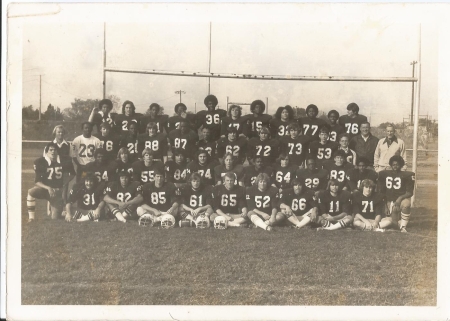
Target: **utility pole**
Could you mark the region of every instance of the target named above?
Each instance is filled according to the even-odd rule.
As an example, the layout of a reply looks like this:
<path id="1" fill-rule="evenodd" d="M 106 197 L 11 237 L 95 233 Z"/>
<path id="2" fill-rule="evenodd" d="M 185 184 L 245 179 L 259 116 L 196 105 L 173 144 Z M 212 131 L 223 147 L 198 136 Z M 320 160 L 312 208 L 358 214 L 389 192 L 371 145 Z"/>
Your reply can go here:
<path id="1" fill-rule="evenodd" d="M 410 120 L 410 124 L 413 125 L 413 121 L 414 105 L 414 83 L 412 83 L 412 96 L 411 111 Z M 417 63 L 417 61 L 414 61 L 409 64 L 413 66 L 412 77 L 414 77 L 415 73 L 415 66 Z"/>
<path id="2" fill-rule="evenodd" d="M 180 95 L 180 104 L 182 101 L 181 96 L 182 94 L 186 94 L 186 92 L 181 90 L 177 91 L 175 91 L 175 93 Z"/>
<path id="3" fill-rule="evenodd" d="M 211 73 L 211 38 L 212 28 L 212 24 L 210 21 L 210 29 L 209 46 L 209 67 L 208 72 Z M 209 76 L 208 81 L 208 95 L 210 95 L 210 79 L 211 79 Z"/>
<path id="4" fill-rule="evenodd" d="M 40 76 L 40 92 L 39 97 L 40 95 L 39 100 L 39 120 L 41 120 L 41 74 Z"/>

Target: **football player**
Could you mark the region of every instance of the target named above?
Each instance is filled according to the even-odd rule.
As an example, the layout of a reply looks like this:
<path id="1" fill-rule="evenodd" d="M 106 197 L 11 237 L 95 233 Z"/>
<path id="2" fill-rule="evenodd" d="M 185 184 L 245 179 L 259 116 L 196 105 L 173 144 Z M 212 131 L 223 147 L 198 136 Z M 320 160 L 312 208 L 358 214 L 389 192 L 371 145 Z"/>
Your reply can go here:
<path id="1" fill-rule="evenodd" d="M 278 210 L 278 192 L 276 187 L 270 186 L 270 178 L 266 173 L 262 173 L 257 176 L 255 185 L 246 189 L 246 198 L 248 210 L 248 217 L 252 223 L 261 228 L 268 231 L 272 231 L 272 226 L 276 221 L 276 217 Z"/>
<path id="2" fill-rule="evenodd" d="M 179 129 L 175 129 L 169 132 L 169 139 L 172 150 L 173 149 L 177 148 L 185 150 L 184 151 L 189 163 L 194 157 L 195 153 L 197 149 L 196 146 L 199 139 L 198 134 L 189 128 L 189 124 L 187 120 L 183 119 L 185 120 L 180 120 L 179 125 Z"/>
<path id="3" fill-rule="evenodd" d="M 221 123 L 221 134 L 222 138 L 227 137 L 227 129 L 232 128 L 236 128 L 238 136 L 245 136 L 244 131 L 246 128 L 246 124 L 247 118 L 242 116 L 242 108 L 237 105 L 231 105 L 228 110 L 227 117 L 222 118 Z"/>
<path id="4" fill-rule="evenodd" d="M 301 130 L 300 125 L 296 123 L 291 123 L 293 124 L 288 125 L 287 129 L 289 133 L 289 136 L 282 137 L 280 140 L 280 152 L 287 154 L 291 158 L 292 164 L 296 164 L 300 168 L 304 168 L 304 162 L 307 155 L 308 154 L 310 139 L 308 136 L 301 135 Z"/>
<path id="5" fill-rule="evenodd" d="M 306 117 L 300 118 L 298 120 L 303 127 L 303 135 L 307 136 L 313 141 L 319 140 L 319 129 L 325 125 L 327 125 L 325 121 L 317 117 L 319 112 L 317 106 L 313 104 L 309 104 L 306 109 Z"/>
<path id="6" fill-rule="evenodd" d="M 130 161 L 132 162 L 136 161 L 139 157 L 138 144 L 138 126 L 135 122 L 131 122 L 128 126 L 127 132 L 124 133 L 120 142 L 120 147 L 123 148 L 123 147 L 128 149 Z"/>
<path id="7" fill-rule="evenodd" d="M 86 175 L 88 173 L 93 173 L 97 179 L 98 183 L 103 183 L 103 186 L 107 182 L 111 181 L 115 179 L 115 175 L 117 170 L 115 161 L 108 162 L 106 158 L 106 152 L 104 148 L 99 148 L 95 150 L 94 155 L 95 161 L 87 164 L 83 171 L 83 175 Z"/>
<path id="8" fill-rule="evenodd" d="M 47 144 L 44 150 L 46 156 L 36 159 L 34 163 L 35 177 L 35 186 L 28 190 L 27 203 L 29 218 L 28 222 L 34 221 L 35 217 L 35 199 L 45 199 L 50 202 L 50 212 L 52 219 L 57 219 L 61 214 L 63 205 L 62 190 L 65 184 L 64 177 L 68 177 L 68 179 L 72 179 L 75 173 L 70 158 L 59 157 L 57 153 L 57 145 L 52 142 Z"/>
<path id="9" fill-rule="evenodd" d="M 77 182 L 81 182 L 80 178 L 85 166 L 90 162 L 95 161 L 94 154 L 95 150 L 101 146 L 100 140 L 98 138 L 91 135 L 92 131 L 92 124 L 89 122 L 83 122 L 82 125 L 82 134 L 74 139 L 72 143 L 72 147 L 71 156 L 73 161 L 76 165 L 77 178 Z"/>
<path id="10" fill-rule="evenodd" d="M 401 232 L 407 232 L 406 227 L 410 219 L 411 207 L 411 202 L 410 198 L 414 195 L 415 181 L 415 173 L 401 170 L 404 165 L 404 161 L 401 156 L 395 155 L 390 158 L 389 165 L 392 169 L 379 172 L 378 186 L 378 190 L 381 195 L 383 195 L 386 202 L 386 216 L 392 216 L 392 223 L 398 223 Z M 398 219 L 400 215 L 400 221 Z"/>
<path id="11" fill-rule="evenodd" d="M 356 166 L 356 162 L 357 156 L 354 150 L 350 149 L 349 146 L 349 135 L 345 133 L 339 137 L 339 146 L 338 150 L 341 150 L 345 152 L 345 154 L 346 162 L 353 165 L 354 167 Z"/>
<path id="12" fill-rule="evenodd" d="M 182 103 L 179 103 L 175 105 L 174 110 L 176 115 L 169 118 L 168 121 L 168 125 L 167 127 L 168 131 L 168 135 L 172 130 L 179 129 L 180 121 L 187 121 L 188 124 L 190 129 L 194 130 L 195 128 L 192 121 L 191 120 L 191 116 L 187 113 L 187 109 L 186 105 Z"/>
<path id="13" fill-rule="evenodd" d="M 64 138 L 67 133 L 67 132 L 63 125 L 58 125 L 56 126 L 55 126 L 53 131 L 52 134 L 54 138 L 53 143 L 55 143 L 57 147 L 57 152 L 60 157 L 69 157 L 70 155 L 70 145 Z"/>
<path id="14" fill-rule="evenodd" d="M 170 182 L 165 182 L 164 172 L 156 168 L 154 176 L 154 181 L 143 185 L 142 190 L 143 202 L 137 209 L 137 215 L 141 216 L 145 214 L 151 214 L 153 222 L 159 222 L 162 214 L 169 214 L 176 218 L 178 217 L 178 211 L 180 202 L 176 186 Z"/>
<path id="15" fill-rule="evenodd" d="M 266 165 L 263 160 L 262 156 L 254 156 L 253 160 L 252 161 L 253 165 L 251 165 L 244 167 L 244 185 L 245 187 L 249 187 L 253 185 L 256 181 L 257 176 L 261 173 L 266 173 L 273 182 L 274 173 L 274 169 L 270 166 Z"/>
<path id="16" fill-rule="evenodd" d="M 317 168 L 315 158 L 309 156 L 306 160 L 306 168 L 297 170 L 296 177 L 299 178 L 304 186 L 312 190 L 315 194 L 316 200 L 320 191 L 324 191 L 326 189 L 329 178 L 329 174 L 327 170 Z"/>
<path id="17" fill-rule="evenodd" d="M 231 153 L 227 153 L 223 159 L 223 164 L 219 165 L 214 168 L 214 172 L 215 182 L 217 186 L 223 183 L 222 179 L 227 172 L 232 172 L 235 174 L 235 178 L 234 182 L 236 185 L 243 186 L 244 171 L 244 167 L 238 163 L 235 157 Z"/>
<path id="18" fill-rule="evenodd" d="M 255 156 L 262 156 L 265 163 L 269 164 L 273 164 L 276 158 L 279 153 L 279 141 L 276 139 L 270 139 L 270 132 L 268 128 L 263 126 L 259 130 L 259 138 L 255 137 L 251 138 L 248 142 L 248 147 L 247 158 L 250 162 Z"/>
<path id="19" fill-rule="evenodd" d="M 84 177 L 82 183 L 74 185 L 70 191 L 65 213 L 63 213 L 67 222 L 75 221 L 77 222 L 90 221 L 98 221 L 103 211 L 105 204 L 103 201 L 104 187 L 100 185 L 94 173 L 87 173 Z M 73 208 L 73 203 L 77 203 L 76 211 Z"/>
<path id="20" fill-rule="evenodd" d="M 344 127 L 343 127 L 337 123 L 340 115 L 338 111 L 334 110 L 332 110 L 328 112 L 328 118 L 330 122 L 330 127 L 329 140 L 335 142 L 337 142 L 341 134 L 345 133 L 345 131 Z"/>
<path id="21" fill-rule="evenodd" d="M 325 230 L 336 230 L 350 226 L 353 220 L 351 213 L 351 194 L 347 191 L 339 190 L 339 182 L 335 179 L 329 179 L 327 190 L 319 194 L 318 202 L 319 214 L 320 215 L 318 222 L 323 226 L 318 228 L 318 230 L 324 229 Z"/>
<path id="22" fill-rule="evenodd" d="M 347 163 L 346 159 L 346 155 L 343 150 L 339 150 L 335 152 L 333 157 L 334 163 L 328 163 L 323 167 L 328 171 L 330 179 L 336 179 L 339 183 L 339 190 L 347 190 L 349 189 L 347 181 L 347 174 L 350 170 L 354 168 L 351 164 Z"/>
<path id="23" fill-rule="evenodd" d="M 366 230 L 371 230 L 379 232 L 384 232 L 387 227 L 392 223 L 391 217 L 382 218 L 383 210 L 383 200 L 382 196 L 375 192 L 375 183 L 369 179 L 365 179 L 361 182 L 359 190 L 352 195 L 353 217 L 354 217 L 353 224 L 357 229 Z"/>
<path id="24" fill-rule="evenodd" d="M 140 118 L 143 115 L 135 112 L 136 109 L 134 103 L 128 100 L 126 100 L 122 105 L 122 114 L 118 114 L 115 118 L 116 132 L 123 136 L 130 130 L 130 125 L 134 123 L 136 126 L 135 131 L 137 135 Z"/>
<path id="25" fill-rule="evenodd" d="M 119 149 L 115 163 L 116 172 L 119 173 L 123 171 L 130 173 L 130 177 L 131 176 L 133 172 L 133 168 L 132 166 L 133 164 L 130 159 L 130 154 L 129 150 L 125 147 L 123 147 Z"/>
<path id="26" fill-rule="evenodd" d="M 109 124 L 110 128 L 113 128 L 115 124 L 114 122 L 114 118 L 117 114 L 111 112 L 113 108 L 113 104 L 111 100 L 107 99 L 104 99 L 99 102 L 99 107 L 95 106 L 92 110 L 88 120 L 92 125 L 97 127 L 97 133 L 99 133 L 101 129 L 101 124 L 105 123 Z"/>
<path id="27" fill-rule="evenodd" d="M 203 137 L 202 139 L 197 142 L 197 149 L 202 150 L 206 150 L 210 156 L 214 159 L 216 159 L 217 143 L 213 138 L 211 134 L 212 130 L 208 127 L 203 127 L 202 131 Z M 220 139 L 220 134 L 219 137 Z"/>
<path id="28" fill-rule="evenodd" d="M 136 215 L 136 209 L 139 204 L 141 204 L 143 199 L 141 194 L 142 188 L 140 182 L 132 181 L 130 173 L 126 171 L 118 172 L 119 181 L 110 182 L 107 186 L 105 190 L 104 200 L 106 204 L 106 206 L 117 219 L 117 220 L 126 223 L 127 218 L 131 218 Z"/>
<path id="29" fill-rule="evenodd" d="M 139 155 L 142 155 L 143 150 L 147 148 L 151 149 L 153 152 L 153 157 L 155 161 L 167 162 L 168 145 L 168 141 L 167 136 L 163 133 L 158 131 L 158 127 L 157 123 L 149 122 L 146 127 L 146 133 L 142 134 L 138 136 L 138 149 Z"/>
<path id="30" fill-rule="evenodd" d="M 139 132 L 142 133 L 148 133 L 148 129 L 147 125 L 150 123 L 154 123 L 156 125 L 157 129 L 157 133 L 163 133 L 164 131 L 168 132 L 167 128 L 168 122 L 168 115 L 160 114 L 159 114 L 161 109 L 160 105 L 156 103 L 152 103 L 149 107 L 149 114 L 141 117 L 139 123 Z"/>
<path id="31" fill-rule="evenodd" d="M 112 133 L 110 124 L 106 122 L 100 123 L 100 134 L 95 135 L 100 141 L 100 147 L 105 150 L 106 154 L 104 155 L 107 161 L 111 161 L 115 159 L 117 155 L 118 150 L 120 146 L 121 137 Z"/>
<path id="32" fill-rule="evenodd" d="M 247 207 L 245 197 L 245 188 L 240 186 L 235 186 L 235 176 L 233 172 L 229 172 L 224 175 L 223 185 L 215 186 L 213 192 L 213 205 L 214 213 L 210 217 L 211 222 L 213 222 L 217 216 L 223 216 L 228 222 L 228 226 L 235 227 L 246 225 L 247 219 Z"/>
<path id="33" fill-rule="evenodd" d="M 198 216 L 203 215 L 209 219 L 210 216 L 213 212 L 212 207 L 212 196 L 213 190 L 211 185 L 202 184 L 201 176 L 197 173 L 192 173 L 188 179 L 188 183 L 181 191 L 181 196 L 182 202 L 180 210 L 180 215 L 183 220 L 190 220 L 195 222 Z"/>
<path id="34" fill-rule="evenodd" d="M 166 181 L 169 182 L 174 183 L 178 189 L 186 184 L 187 168 L 187 164 L 184 150 L 180 149 L 173 149 L 172 152 L 174 156 L 174 160 L 171 160 L 165 163 Z"/>
<path id="35" fill-rule="evenodd" d="M 158 162 L 153 161 L 153 157 L 154 153 L 150 148 L 145 148 L 142 153 L 142 160 L 137 161 L 132 164 L 133 174 L 133 180 L 139 182 L 143 184 L 154 181 L 154 175 L 157 170 L 164 173 L 164 164 L 158 161 Z"/>
<path id="36" fill-rule="evenodd" d="M 281 194 L 287 189 L 291 188 L 291 182 L 296 176 L 296 172 L 299 166 L 291 165 L 290 157 L 286 154 L 282 153 L 277 160 L 277 164 L 275 165 L 274 172 L 274 179 L 276 187 L 279 189 L 279 193 Z"/>
<path id="37" fill-rule="evenodd" d="M 223 158 L 225 154 L 230 153 L 237 158 L 237 162 L 240 164 L 244 163 L 246 159 L 246 155 L 245 151 L 247 148 L 247 139 L 243 136 L 238 136 L 238 130 L 234 127 L 227 127 L 226 132 L 227 137 L 223 137 L 218 141 L 217 148 L 217 155 L 219 159 L 223 162 Z"/>
<path id="38" fill-rule="evenodd" d="M 244 134 L 249 138 L 258 138 L 260 129 L 264 126 L 268 128 L 270 121 L 273 118 L 269 115 L 264 113 L 265 109 L 265 105 L 263 101 L 259 100 L 256 100 L 251 103 L 250 108 L 251 114 L 243 116 L 246 121 L 246 125 L 244 130 Z"/>
<path id="39" fill-rule="evenodd" d="M 211 140 L 216 141 L 220 138 L 221 124 L 221 119 L 225 117 L 227 113 L 225 110 L 217 109 L 218 101 L 216 96 L 212 95 L 208 95 L 204 100 L 204 103 L 208 110 L 199 111 L 196 115 L 196 129 L 205 128 L 210 128 Z"/>
<path id="40" fill-rule="evenodd" d="M 368 179 L 376 183 L 378 179 L 378 174 L 373 170 L 369 169 L 368 167 L 370 163 L 369 160 L 363 157 L 360 157 L 357 162 L 357 168 L 351 169 L 347 172 L 347 179 L 349 190 L 353 193 L 359 190 L 361 182 L 366 179 Z"/>
<path id="41" fill-rule="evenodd" d="M 367 122 L 367 117 L 359 114 L 359 106 L 355 103 L 350 103 L 347 107 L 347 115 L 342 115 L 339 119 L 339 124 L 345 128 L 347 134 L 352 138 L 360 133 L 360 127 L 362 123 Z"/>
<path id="42" fill-rule="evenodd" d="M 202 178 L 203 182 L 208 185 L 214 185 L 214 169 L 217 165 L 217 162 L 211 159 L 211 157 L 206 150 L 199 150 L 196 154 L 196 158 L 190 162 L 187 166 L 187 174 L 189 175 L 195 172 L 199 174 Z"/>
<path id="43" fill-rule="evenodd" d="M 339 146 L 336 142 L 328 141 L 329 133 L 328 125 L 319 128 L 319 141 L 314 141 L 310 143 L 309 148 L 310 154 L 316 158 L 318 167 L 321 168 L 328 162 L 331 162 L 332 157 L 335 151 L 337 151 Z"/>
<path id="44" fill-rule="evenodd" d="M 276 217 L 277 223 L 286 219 L 297 228 L 301 228 L 313 222 L 316 223 L 318 215 L 318 207 L 317 202 L 314 197 L 314 192 L 304 187 L 302 181 L 296 178 L 292 180 L 291 189 L 287 190 L 280 195 L 279 207 L 280 211 Z"/>
<path id="45" fill-rule="evenodd" d="M 294 113 L 292 107 L 288 105 L 278 108 L 274 116 L 270 121 L 269 126 L 271 132 L 271 136 L 274 138 L 279 139 L 286 136 L 290 135 L 289 130 L 287 129 L 289 125 L 293 123 L 298 123 L 294 118 Z"/>

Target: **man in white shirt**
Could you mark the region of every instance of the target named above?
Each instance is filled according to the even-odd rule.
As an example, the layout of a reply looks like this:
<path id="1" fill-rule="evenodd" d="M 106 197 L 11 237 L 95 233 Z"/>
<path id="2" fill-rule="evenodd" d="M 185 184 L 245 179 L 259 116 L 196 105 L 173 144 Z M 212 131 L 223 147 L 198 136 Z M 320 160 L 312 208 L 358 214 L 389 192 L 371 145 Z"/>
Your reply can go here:
<path id="1" fill-rule="evenodd" d="M 94 153 L 96 149 L 100 147 L 101 143 L 97 137 L 91 135 L 93 128 L 92 123 L 88 122 L 84 122 L 82 125 L 82 130 L 83 134 L 77 137 L 73 140 L 72 145 L 71 156 L 77 168 L 76 173 L 77 182 L 80 182 L 81 175 L 84 169 L 85 165 L 91 162 L 95 161 Z"/>
<path id="2" fill-rule="evenodd" d="M 399 138 L 395 137 L 395 127 L 391 124 L 386 127 L 386 138 L 379 140 L 377 146 L 375 150 L 374 159 L 374 169 L 378 172 L 385 170 L 391 170 L 389 163 L 390 158 L 395 155 L 401 156 L 405 161 L 405 163 L 401 170 L 403 171 L 406 170 L 406 150 L 405 146 L 404 141 Z"/>

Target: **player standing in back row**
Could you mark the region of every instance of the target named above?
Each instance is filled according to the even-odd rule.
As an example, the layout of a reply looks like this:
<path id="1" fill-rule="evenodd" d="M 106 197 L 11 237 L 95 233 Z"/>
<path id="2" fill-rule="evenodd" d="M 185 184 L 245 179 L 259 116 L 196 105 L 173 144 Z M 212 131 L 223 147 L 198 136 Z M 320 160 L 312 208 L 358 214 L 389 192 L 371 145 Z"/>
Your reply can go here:
<path id="1" fill-rule="evenodd" d="M 249 139 L 259 136 L 259 131 L 263 126 L 268 128 L 272 117 L 269 115 L 264 113 L 266 107 L 264 103 L 260 100 L 256 100 L 251 103 L 250 110 L 252 114 L 246 115 L 244 117 L 246 120 L 246 129 L 244 133 Z"/>
<path id="2" fill-rule="evenodd" d="M 360 130 L 361 124 L 367 122 L 367 117 L 363 115 L 359 115 L 359 106 L 355 103 L 350 103 L 347 107 L 347 115 L 342 115 L 339 119 L 339 125 L 345 128 L 346 133 L 350 136 L 350 139 L 355 136 L 360 134 Z"/>
<path id="3" fill-rule="evenodd" d="M 226 117 L 227 112 L 222 109 L 216 109 L 218 102 L 217 97 L 213 95 L 209 95 L 204 99 L 204 103 L 208 110 L 199 111 L 196 115 L 196 126 L 197 130 L 201 128 L 209 128 L 211 131 L 211 140 L 216 141 L 220 138 L 221 124 L 221 119 Z"/>

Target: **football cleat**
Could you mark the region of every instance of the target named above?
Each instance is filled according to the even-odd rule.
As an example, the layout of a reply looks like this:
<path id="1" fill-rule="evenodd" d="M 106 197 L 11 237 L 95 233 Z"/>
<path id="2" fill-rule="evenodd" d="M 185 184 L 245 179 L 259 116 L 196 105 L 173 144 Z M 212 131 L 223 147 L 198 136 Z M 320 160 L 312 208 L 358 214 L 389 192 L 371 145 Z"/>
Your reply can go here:
<path id="1" fill-rule="evenodd" d="M 228 221 L 225 217 L 221 216 L 217 216 L 214 221 L 214 228 L 216 229 L 220 229 L 222 230 L 227 229 L 228 225 Z"/>
<path id="2" fill-rule="evenodd" d="M 175 225 L 175 219 L 172 215 L 168 214 L 165 214 L 161 216 L 161 227 L 165 229 L 173 228 Z"/>
<path id="3" fill-rule="evenodd" d="M 193 227 L 194 223 L 193 221 L 188 219 L 183 219 L 185 220 L 180 220 L 179 222 L 179 226 L 182 227 Z"/>
<path id="4" fill-rule="evenodd" d="M 405 227 L 402 227 L 400 230 L 400 232 L 405 233 L 407 233 L 407 231 Z"/>
<path id="5" fill-rule="evenodd" d="M 375 232 L 385 232 L 385 229 L 379 228 L 374 229 Z"/>
<path id="6" fill-rule="evenodd" d="M 146 213 L 142 215 L 141 215 L 138 221 L 138 224 L 141 226 L 148 227 L 152 227 L 154 225 L 154 221 L 151 215 L 152 214 Z"/>
<path id="7" fill-rule="evenodd" d="M 195 222 L 196 228 L 203 229 L 209 228 L 210 226 L 210 222 L 209 218 L 205 215 L 199 215 Z"/>

